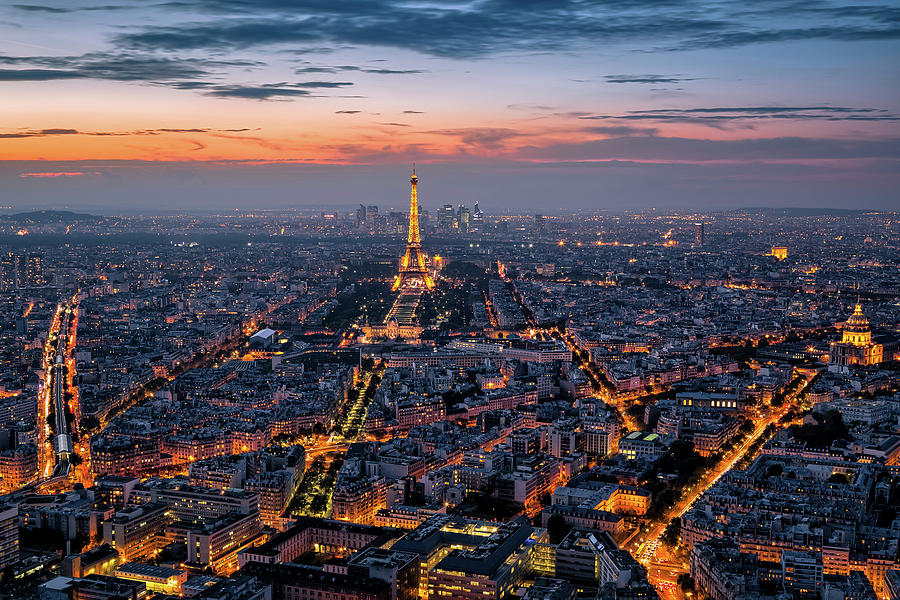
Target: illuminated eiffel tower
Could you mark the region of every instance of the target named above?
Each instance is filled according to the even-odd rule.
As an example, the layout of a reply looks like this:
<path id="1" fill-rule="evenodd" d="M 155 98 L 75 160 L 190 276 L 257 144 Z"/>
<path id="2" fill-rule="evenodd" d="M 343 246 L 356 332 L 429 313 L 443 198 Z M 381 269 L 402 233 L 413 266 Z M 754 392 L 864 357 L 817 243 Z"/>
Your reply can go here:
<path id="1" fill-rule="evenodd" d="M 417 196 L 417 179 L 414 167 L 410 182 L 411 186 L 408 239 L 405 253 L 401 259 L 399 272 L 394 282 L 393 289 L 408 288 L 426 288 L 430 289 L 434 287 L 434 282 L 427 270 L 425 257 L 422 251 L 420 238 Z"/>

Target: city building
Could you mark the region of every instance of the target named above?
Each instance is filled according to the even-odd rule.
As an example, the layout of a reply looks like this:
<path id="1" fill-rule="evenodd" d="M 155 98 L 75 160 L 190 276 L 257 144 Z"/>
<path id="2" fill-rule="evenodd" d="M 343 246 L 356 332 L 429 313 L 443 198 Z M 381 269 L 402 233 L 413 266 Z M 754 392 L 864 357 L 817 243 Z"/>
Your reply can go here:
<path id="1" fill-rule="evenodd" d="M 873 341 L 870 323 L 863 313 L 861 304 L 857 301 L 853 313 L 844 323 L 842 329 L 842 340 L 831 344 L 829 349 L 830 363 L 841 366 L 862 365 L 874 365 L 883 361 L 883 346 Z"/>
<path id="2" fill-rule="evenodd" d="M 650 432 L 645 432 L 635 431 L 619 439 L 618 446 L 618 452 L 630 459 L 647 458 L 654 459 L 663 455 L 666 451 L 666 447 L 658 434 Z"/>
<path id="3" fill-rule="evenodd" d="M 121 560 L 126 562 L 134 559 L 146 557 L 158 550 L 161 545 L 168 518 L 167 514 L 168 506 L 162 503 L 150 503 L 144 505 L 126 508 L 115 513 L 114 517 L 103 522 L 103 541 L 119 553 Z"/>
<path id="4" fill-rule="evenodd" d="M 19 561 L 19 516 L 17 507 L 8 505 L 0 508 L 0 570 L 14 564 Z"/>

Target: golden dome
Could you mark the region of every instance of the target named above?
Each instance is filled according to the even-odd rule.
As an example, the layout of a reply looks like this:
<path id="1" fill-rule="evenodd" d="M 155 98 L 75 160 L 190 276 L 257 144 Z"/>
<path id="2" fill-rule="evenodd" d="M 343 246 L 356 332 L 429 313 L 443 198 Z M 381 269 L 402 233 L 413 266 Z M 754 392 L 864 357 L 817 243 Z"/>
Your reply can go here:
<path id="1" fill-rule="evenodd" d="M 861 346 L 871 343 L 871 332 L 869 322 L 862 311 L 861 304 L 857 302 L 853 313 L 845 322 L 843 328 L 843 342 Z"/>
<path id="2" fill-rule="evenodd" d="M 853 314 L 849 317 L 845 323 L 844 330 L 846 331 L 859 332 L 861 333 L 869 330 L 869 322 L 862 311 L 861 304 L 857 302 Z"/>

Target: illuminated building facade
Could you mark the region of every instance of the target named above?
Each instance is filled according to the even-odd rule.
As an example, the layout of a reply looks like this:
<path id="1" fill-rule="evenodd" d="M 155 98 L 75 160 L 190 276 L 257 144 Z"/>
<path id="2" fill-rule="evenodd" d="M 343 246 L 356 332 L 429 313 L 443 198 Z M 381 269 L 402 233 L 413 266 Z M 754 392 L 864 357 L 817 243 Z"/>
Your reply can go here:
<path id="1" fill-rule="evenodd" d="M 0 291 L 8 292 L 13 290 L 17 287 L 16 266 L 16 256 L 10 252 L 0 256 Z"/>
<path id="2" fill-rule="evenodd" d="M 107 437 L 100 436 L 91 441 L 92 468 L 97 475 L 114 475 L 129 476 L 138 475 L 147 470 L 151 470 L 158 467 L 160 463 L 160 453 L 158 443 L 154 441 L 111 436 Z"/>
<path id="3" fill-rule="evenodd" d="M 207 522 L 198 530 L 192 530 L 187 533 L 187 562 L 202 565 L 207 565 L 218 574 L 230 574 L 238 568 L 237 552 L 244 545 L 259 535 L 261 525 L 258 514 L 254 513 L 245 515 L 233 513 L 225 517 Z"/>
<path id="4" fill-rule="evenodd" d="M 629 434 L 619 440 L 618 448 L 620 453 L 624 455 L 629 459 L 636 459 L 639 457 L 644 457 L 657 458 L 665 453 L 665 447 L 661 442 L 659 435 L 654 433 L 636 431 Z"/>
<path id="5" fill-rule="evenodd" d="M 479 208 L 479 204 L 476 200 L 473 209 L 471 216 L 471 229 L 474 231 L 479 232 L 483 231 L 484 225 L 484 215 L 483 211 Z"/>
<path id="6" fill-rule="evenodd" d="M 44 285 L 45 281 L 44 279 L 43 256 L 39 253 L 31 253 L 31 254 L 19 256 L 17 262 L 17 275 L 19 287 L 38 287 Z"/>
<path id="7" fill-rule="evenodd" d="M 0 451 L 0 488 L 8 490 L 14 490 L 24 485 L 36 477 L 38 473 L 38 455 L 36 446 L 29 444 L 24 444 L 12 449 Z"/>
<path id="8" fill-rule="evenodd" d="M 472 520 L 450 515 L 436 515 L 400 539 L 391 547 L 392 551 L 418 554 L 420 563 L 419 597 L 429 600 L 443 599 L 452 600 L 463 599 L 502 598 L 513 593 L 533 572 L 536 548 L 547 543 L 546 530 L 534 528 L 529 521 L 517 519 L 500 524 L 492 522 Z"/>
<path id="9" fill-rule="evenodd" d="M 15 563 L 19 560 L 19 512 L 17 506 L 13 505 L 5 505 L 0 510 L 0 568 L 4 568 Z"/>
<path id="10" fill-rule="evenodd" d="M 92 574 L 112 575 L 121 562 L 119 553 L 109 545 L 103 544 L 79 554 L 69 555 L 62 560 L 60 571 L 61 575 L 67 577 L 82 578 Z"/>
<path id="11" fill-rule="evenodd" d="M 363 524 L 372 524 L 378 510 L 386 507 L 387 480 L 382 477 L 374 476 L 360 480 L 349 482 L 338 481 L 333 494 L 333 519 Z"/>
<path id="12" fill-rule="evenodd" d="M 103 523 L 103 541 L 119 552 L 122 560 L 126 561 L 151 555 L 159 548 L 168 519 L 166 514 L 167 506 L 161 503 L 151 503 L 138 507 L 132 507 L 118 512 L 113 519 L 108 520 Z"/>
<path id="13" fill-rule="evenodd" d="M 391 585 L 384 581 L 366 576 L 353 575 L 327 571 L 317 566 L 302 564 L 280 564 L 276 565 L 253 562 L 244 567 L 240 573 L 251 576 L 272 587 L 272 597 L 277 599 L 306 600 L 317 600 L 323 598 L 330 598 L 348 600 L 391 600 L 395 597 Z"/>
<path id="14" fill-rule="evenodd" d="M 423 288 L 434 288 L 434 282 L 427 269 L 424 253 L 422 252 L 419 228 L 419 220 L 417 196 L 417 176 L 414 168 L 410 181 L 411 186 L 408 239 L 405 253 L 401 260 L 399 273 L 392 288 L 396 290 L 402 287 Z"/>
<path id="15" fill-rule="evenodd" d="M 183 584 L 188 580 L 188 571 L 162 566 L 138 563 L 125 563 L 116 567 L 114 576 L 120 579 L 145 583 L 147 591 L 163 594 L 181 595 Z"/>
<path id="16" fill-rule="evenodd" d="M 463 233 L 468 233 L 471 228 L 471 214 L 468 208 L 463 205 L 459 205 L 457 211 L 457 222 L 459 231 Z"/>
<path id="17" fill-rule="evenodd" d="M 873 365 L 881 363 L 883 359 L 883 345 L 873 342 L 871 330 L 868 319 L 863 314 L 861 304 L 857 302 L 853 314 L 848 318 L 843 327 L 841 341 L 830 344 L 830 360 L 832 364 L 843 366 L 858 365 Z"/>

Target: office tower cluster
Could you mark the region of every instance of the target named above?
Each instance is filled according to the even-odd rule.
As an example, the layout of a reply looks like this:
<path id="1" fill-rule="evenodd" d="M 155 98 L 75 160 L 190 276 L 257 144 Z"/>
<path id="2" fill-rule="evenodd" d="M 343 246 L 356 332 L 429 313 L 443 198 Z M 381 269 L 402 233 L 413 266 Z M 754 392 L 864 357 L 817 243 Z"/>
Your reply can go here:
<path id="1" fill-rule="evenodd" d="M 0 290 L 7 292 L 20 288 L 40 287 L 46 284 L 43 253 L 38 252 L 8 252 L 0 256 Z"/>

